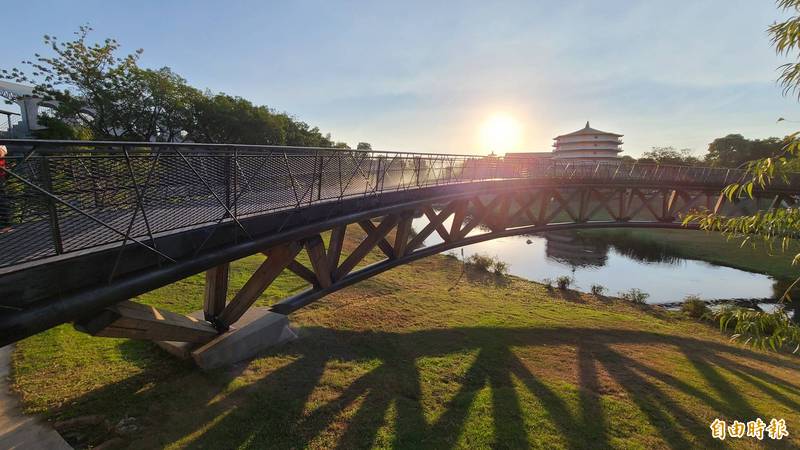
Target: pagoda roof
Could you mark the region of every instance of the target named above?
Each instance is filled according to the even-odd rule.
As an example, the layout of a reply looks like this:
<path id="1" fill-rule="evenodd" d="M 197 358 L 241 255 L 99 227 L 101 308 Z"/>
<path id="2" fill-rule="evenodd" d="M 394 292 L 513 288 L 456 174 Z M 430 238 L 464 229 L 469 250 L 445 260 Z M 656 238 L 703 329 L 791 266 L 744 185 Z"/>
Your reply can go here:
<path id="1" fill-rule="evenodd" d="M 553 153 L 576 152 L 594 151 L 599 152 L 615 152 L 619 153 L 623 151 L 622 149 L 618 148 L 613 149 L 611 148 L 602 148 L 586 147 L 584 148 L 576 148 L 572 149 L 556 148 L 551 152 Z"/>
<path id="2" fill-rule="evenodd" d="M 587 121 L 586 126 L 582 129 L 569 133 L 555 137 L 554 139 L 558 139 L 564 137 L 587 135 L 601 134 L 620 137 L 624 135 L 620 134 L 612 133 L 595 129 L 590 127 L 589 121 Z"/>
<path id="3" fill-rule="evenodd" d="M 589 144 L 606 143 L 610 144 L 621 145 L 624 143 L 617 137 L 606 137 L 602 138 L 596 139 L 591 139 L 575 140 L 567 142 L 555 142 L 551 145 L 556 146 L 562 145 L 581 144 Z"/>

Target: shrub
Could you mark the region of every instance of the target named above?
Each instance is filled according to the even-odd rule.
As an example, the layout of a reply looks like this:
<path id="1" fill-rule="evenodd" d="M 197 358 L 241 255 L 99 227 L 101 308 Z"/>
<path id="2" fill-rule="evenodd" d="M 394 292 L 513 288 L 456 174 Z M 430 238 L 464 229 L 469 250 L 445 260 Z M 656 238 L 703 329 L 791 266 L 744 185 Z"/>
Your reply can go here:
<path id="1" fill-rule="evenodd" d="M 798 353 L 800 349 L 800 326 L 794 324 L 782 307 L 771 313 L 743 308 L 727 306 L 714 313 L 714 318 L 719 322 L 721 331 L 733 330 L 732 340 L 739 340 L 754 347 L 767 350 L 779 351 L 783 350 Z"/>
<path id="2" fill-rule="evenodd" d="M 508 276 L 509 264 L 503 261 L 496 259 L 493 264 L 493 271 L 495 275 L 502 277 Z"/>
<path id="3" fill-rule="evenodd" d="M 711 310 L 703 300 L 695 295 L 690 295 L 686 297 L 681 305 L 681 311 L 690 317 L 697 319 L 707 317 Z"/>
<path id="4" fill-rule="evenodd" d="M 465 264 L 470 268 L 478 272 L 486 274 L 492 273 L 499 278 L 505 278 L 508 274 L 509 264 L 496 257 L 482 254 L 474 254 L 465 260 Z"/>
<path id="5" fill-rule="evenodd" d="M 606 290 L 607 289 L 603 286 L 598 284 L 595 284 L 591 285 L 590 290 L 591 294 L 598 297 L 603 295 Z"/>
<path id="6" fill-rule="evenodd" d="M 541 280 L 541 282 L 548 290 L 552 290 L 553 288 L 554 280 L 550 278 L 545 278 Z"/>
<path id="7" fill-rule="evenodd" d="M 564 276 L 559 276 L 556 280 L 557 285 L 560 290 L 564 290 L 568 289 L 570 285 L 574 282 L 574 280 L 571 276 L 563 275 Z"/>
<path id="8" fill-rule="evenodd" d="M 618 293 L 620 297 L 625 300 L 637 304 L 644 304 L 649 295 L 643 291 L 637 288 L 632 288 L 627 291 Z"/>
<path id="9" fill-rule="evenodd" d="M 482 272 L 489 272 L 495 263 L 495 258 L 487 255 L 477 253 L 472 255 L 466 260 L 466 264 L 472 268 Z"/>

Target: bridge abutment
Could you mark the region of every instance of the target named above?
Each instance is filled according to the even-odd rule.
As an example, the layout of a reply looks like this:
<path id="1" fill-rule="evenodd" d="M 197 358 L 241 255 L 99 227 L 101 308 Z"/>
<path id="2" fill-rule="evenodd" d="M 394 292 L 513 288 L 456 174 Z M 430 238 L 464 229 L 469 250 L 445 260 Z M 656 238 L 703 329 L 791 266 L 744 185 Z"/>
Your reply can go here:
<path id="1" fill-rule="evenodd" d="M 201 345 L 186 342 L 160 341 L 156 344 L 171 354 L 183 359 L 192 359 L 199 368 L 206 370 L 232 365 L 252 358 L 268 348 L 286 343 L 297 338 L 297 332 L 290 327 L 288 316 L 271 311 L 266 307 L 260 308 L 249 308 L 237 322 L 235 326 L 206 343 Z M 202 317 L 202 311 L 191 314 Z"/>

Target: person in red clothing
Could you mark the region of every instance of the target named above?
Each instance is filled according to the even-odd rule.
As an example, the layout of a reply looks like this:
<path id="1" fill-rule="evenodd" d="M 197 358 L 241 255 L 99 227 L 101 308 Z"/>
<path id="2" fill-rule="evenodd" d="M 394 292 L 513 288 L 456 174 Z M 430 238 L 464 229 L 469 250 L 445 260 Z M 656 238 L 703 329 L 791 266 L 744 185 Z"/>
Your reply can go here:
<path id="1" fill-rule="evenodd" d="M 6 168 L 6 156 L 8 152 L 7 148 L 0 144 L 0 233 L 11 232 L 11 207 L 9 198 L 6 191 L 6 183 L 7 175 L 4 169 Z"/>

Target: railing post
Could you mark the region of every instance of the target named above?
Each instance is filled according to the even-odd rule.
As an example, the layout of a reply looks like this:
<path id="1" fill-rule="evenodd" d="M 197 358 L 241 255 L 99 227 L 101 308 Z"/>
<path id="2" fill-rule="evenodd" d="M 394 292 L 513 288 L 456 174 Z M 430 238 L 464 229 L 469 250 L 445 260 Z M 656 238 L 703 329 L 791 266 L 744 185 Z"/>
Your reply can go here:
<path id="1" fill-rule="evenodd" d="M 317 200 L 321 200 L 322 186 L 322 182 L 324 165 L 323 156 L 319 154 L 319 151 L 317 151 L 318 157 L 317 155 L 317 160 L 319 171 L 318 169 L 317 188 Z"/>
<path id="2" fill-rule="evenodd" d="M 90 158 L 89 163 L 90 171 L 89 176 L 91 180 L 92 186 L 92 192 L 95 205 L 96 208 L 100 208 L 104 207 L 104 200 L 101 195 L 99 186 L 100 178 L 98 162 L 97 158 Z"/>
<path id="3" fill-rule="evenodd" d="M 369 190 L 369 182 L 371 177 L 374 170 L 375 162 L 373 157 L 371 155 L 365 159 L 369 162 L 369 167 L 366 172 L 365 177 L 365 188 L 364 195 L 367 195 Z M 376 184 L 375 189 L 377 189 L 377 175 L 375 176 Z"/>
<path id="4" fill-rule="evenodd" d="M 63 244 L 55 200 L 51 196 L 46 197 L 48 213 L 48 218 L 50 225 L 51 236 L 56 254 L 63 254 Z M 47 153 L 41 153 L 40 168 L 40 175 L 42 187 L 48 193 L 54 195 L 48 157 Z"/>
<path id="5" fill-rule="evenodd" d="M 382 168 L 383 158 L 382 156 L 378 156 L 378 160 L 376 173 L 375 190 L 377 192 L 381 192 L 382 190 L 382 178 L 381 174 Z"/>
<path id="6" fill-rule="evenodd" d="M 318 169 L 317 161 L 317 157 L 319 150 L 314 149 L 314 155 L 311 160 L 312 164 L 312 171 L 309 183 L 309 200 L 308 202 L 310 206 L 314 202 L 314 197 L 315 187 L 317 187 L 317 167 Z"/>
<path id="7" fill-rule="evenodd" d="M 233 215 L 238 218 L 238 204 L 239 198 L 238 175 L 239 171 L 238 160 L 238 150 L 234 148 L 233 153 L 233 181 L 232 179 L 233 185 L 232 190 L 234 194 L 234 201 L 232 210 L 234 214 Z"/>
<path id="8" fill-rule="evenodd" d="M 421 171 L 420 164 L 421 158 L 418 156 L 414 156 L 415 167 L 414 172 L 415 170 L 415 183 L 418 188 L 420 185 L 420 178 L 419 180 L 420 174 L 420 169 Z"/>
<path id="9" fill-rule="evenodd" d="M 230 155 L 225 152 L 220 152 L 223 158 L 223 180 L 225 191 L 225 204 L 230 211 L 231 207 L 231 159 Z"/>

